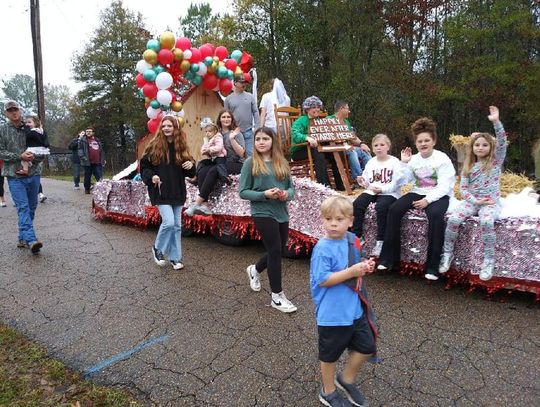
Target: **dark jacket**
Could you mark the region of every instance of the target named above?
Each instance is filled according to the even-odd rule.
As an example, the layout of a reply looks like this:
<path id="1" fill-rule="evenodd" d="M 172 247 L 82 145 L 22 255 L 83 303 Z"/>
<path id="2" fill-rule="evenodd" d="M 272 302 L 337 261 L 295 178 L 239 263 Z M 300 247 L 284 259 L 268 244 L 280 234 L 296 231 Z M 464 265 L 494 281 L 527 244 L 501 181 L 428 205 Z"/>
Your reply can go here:
<path id="1" fill-rule="evenodd" d="M 162 163 L 156 166 L 153 165 L 145 154 L 140 161 L 140 170 L 142 179 L 148 188 L 148 192 L 152 205 L 183 205 L 186 199 L 186 192 L 185 177 L 194 177 L 196 170 L 195 165 L 189 170 L 184 170 L 181 166 L 176 164 L 174 160 L 175 151 L 173 143 L 169 143 L 169 163 Z M 162 184 L 158 187 L 151 182 L 154 175 L 159 175 Z"/>
<path id="2" fill-rule="evenodd" d="M 78 147 L 79 137 L 78 137 L 74 139 L 69 143 L 68 148 L 69 149 L 72 151 L 71 161 L 76 164 L 80 164 L 80 159 L 78 153 Z"/>
<path id="3" fill-rule="evenodd" d="M 46 131 L 44 131 L 41 133 L 35 129 L 27 128 L 26 135 L 26 147 L 49 147 L 48 137 Z"/>
<path id="4" fill-rule="evenodd" d="M 78 155 L 80 159 L 81 166 L 89 166 L 91 165 L 89 157 L 89 144 L 86 136 L 85 136 L 78 140 Z M 99 145 L 101 166 L 105 164 L 105 156 L 102 143 L 97 137 L 94 137 L 98 144 Z"/>

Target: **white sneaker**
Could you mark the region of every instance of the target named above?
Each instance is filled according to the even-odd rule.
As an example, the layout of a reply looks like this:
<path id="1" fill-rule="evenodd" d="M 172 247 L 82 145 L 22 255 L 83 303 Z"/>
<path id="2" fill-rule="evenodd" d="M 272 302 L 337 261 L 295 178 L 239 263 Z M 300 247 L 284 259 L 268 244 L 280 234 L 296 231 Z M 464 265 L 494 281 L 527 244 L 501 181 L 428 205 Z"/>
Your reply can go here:
<path id="1" fill-rule="evenodd" d="M 40 203 L 43 203 L 47 198 L 45 194 L 41 193 L 38 194 L 38 199 Z"/>
<path id="2" fill-rule="evenodd" d="M 494 267 L 494 263 L 493 260 L 484 260 L 481 271 L 480 270 L 479 278 L 484 281 L 491 279 L 493 272 Z"/>
<path id="3" fill-rule="evenodd" d="M 73 189 L 78 190 L 80 189 L 80 186 L 79 185 L 75 185 L 74 184 Z"/>
<path id="4" fill-rule="evenodd" d="M 192 217 L 194 214 L 195 209 L 196 205 L 195 204 L 191 204 L 184 212 L 184 214 L 190 217 Z"/>
<path id="5" fill-rule="evenodd" d="M 388 270 L 388 267 L 382 264 L 380 264 L 377 266 L 377 270 L 381 271 L 385 271 Z"/>
<path id="6" fill-rule="evenodd" d="M 277 309 L 282 312 L 287 313 L 291 313 L 296 311 L 297 307 L 288 300 L 285 295 L 282 290 L 282 292 L 278 293 L 279 294 L 273 293 L 272 292 L 271 306 L 276 309 Z"/>
<path id="7" fill-rule="evenodd" d="M 184 267 L 183 263 L 171 260 L 170 259 L 170 264 L 171 264 L 173 269 L 176 270 L 180 270 L 184 268 Z"/>
<path id="8" fill-rule="evenodd" d="M 249 278 L 250 287 L 253 291 L 258 292 L 261 290 L 261 285 L 260 281 L 259 274 L 256 269 L 255 265 L 251 265 L 246 268 L 246 272 Z"/>
<path id="9" fill-rule="evenodd" d="M 371 253 L 371 256 L 378 257 L 379 257 L 382 250 L 383 245 L 383 241 L 381 241 L 377 240 L 375 245 Z"/>
<path id="10" fill-rule="evenodd" d="M 205 204 L 195 205 L 194 211 L 195 213 L 205 215 L 212 215 L 212 212 L 210 208 L 209 209 Z"/>
<path id="11" fill-rule="evenodd" d="M 441 260 L 439 268 L 439 273 L 443 274 L 446 273 L 449 269 L 453 259 L 453 254 L 444 252 L 441 258 Z"/>

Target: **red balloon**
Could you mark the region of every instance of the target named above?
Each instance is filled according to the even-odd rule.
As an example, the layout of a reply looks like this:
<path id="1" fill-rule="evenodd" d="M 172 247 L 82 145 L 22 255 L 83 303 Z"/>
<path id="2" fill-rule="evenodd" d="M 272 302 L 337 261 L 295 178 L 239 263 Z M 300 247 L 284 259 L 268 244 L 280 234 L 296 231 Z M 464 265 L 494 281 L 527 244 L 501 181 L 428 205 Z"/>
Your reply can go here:
<path id="1" fill-rule="evenodd" d="M 185 37 L 181 37 L 176 40 L 175 47 L 180 49 L 183 51 L 184 51 L 191 48 L 192 45 L 190 39 L 189 39 Z"/>
<path id="2" fill-rule="evenodd" d="M 231 92 L 233 85 L 233 83 L 228 78 L 224 78 L 219 81 L 219 88 L 222 95 L 226 96 Z"/>
<path id="3" fill-rule="evenodd" d="M 136 77 L 136 83 L 139 88 L 141 88 L 147 83 L 144 79 L 143 74 L 139 73 Z"/>
<path id="4" fill-rule="evenodd" d="M 146 83 L 142 88 L 143 94 L 147 97 L 152 99 L 156 98 L 158 90 L 157 86 L 153 83 Z"/>
<path id="5" fill-rule="evenodd" d="M 214 55 L 218 57 L 221 61 L 228 57 L 229 54 L 227 48 L 223 46 L 218 46 L 215 50 Z"/>
<path id="6" fill-rule="evenodd" d="M 159 117 L 157 118 L 148 120 L 147 125 L 147 127 L 150 133 L 154 133 L 158 130 L 160 123 L 160 119 Z"/>
<path id="7" fill-rule="evenodd" d="M 203 58 L 201 52 L 198 48 L 191 48 L 192 56 L 189 60 L 192 64 L 196 63 L 201 62 Z"/>
<path id="8" fill-rule="evenodd" d="M 234 73 L 235 71 L 237 66 L 237 62 L 234 59 L 230 58 L 232 59 L 227 59 L 224 64 L 226 68 L 232 70 Z"/>
<path id="9" fill-rule="evenodd" d="M 211 90 L 215 88 L 218 84 L 218 79 L 215 74 L 209 73 L 208 73 L 203 77 L 202 84 L 206 89 Z"/>
<path id="10" fill-rule="evenodd" d="M 241 59 L 239 65 L 244 72 L 248 72 L 251 68 L 253 64 L 253 60 L 252 56 L 248 53 L 244 51 L 243 51 Z"/>
<path id="11" fill-rule="evenodd" d="M 252 78 L 249 72 L 247 72 L 243 74 L 244 78 L 246 82 L 251 83 L 252 79 Z"/>
<path id="12" fill-rule="evenodd" d="M 199 48 L 202 57 L 201 60 L 207 57 L 208 56 L 213 56 L 214 52 L 214 51 L 213 47 L 209 44 L 205 44 L 200 47 Z"/>
<path id="13" fill-rule="evenodd" d="M 158 54 L 158 61 L 163 65 L 167 65 L 171 64 L 174 60 L 174 55 L 171 50 L 167 49 L 161 49 Z"/>

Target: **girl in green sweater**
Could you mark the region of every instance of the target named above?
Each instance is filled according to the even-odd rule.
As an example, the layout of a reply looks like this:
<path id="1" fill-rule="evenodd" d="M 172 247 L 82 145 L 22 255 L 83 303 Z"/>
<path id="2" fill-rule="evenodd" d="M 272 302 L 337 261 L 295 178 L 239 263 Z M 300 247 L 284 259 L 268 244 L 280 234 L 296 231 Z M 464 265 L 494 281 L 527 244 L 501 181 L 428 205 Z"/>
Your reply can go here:
<path id="1" fill-rule="evenodd" d="M 288 300 L 282 290 L 281 262 L 282 252 L 287 244 L 289 217 L 286 203 L 293 198 L 294 190 L 289 167 L 274 133 L 270 128 L 263 127 L 256 130 L 254 140 L 254 149 L 253 156 L 247 159 L 242 167 L 239 184 L 240 198 L 251 201 L 251 215 L 267 252 L 256 263 L 247 267 L 246 271 L 248 275 L 251 289 L 257 292 L 261 290 L 259 273 L 267 269 L 270 286 L 272 293 L 271 306 L 283 312 L 290 313 L 298 309 Z"/>

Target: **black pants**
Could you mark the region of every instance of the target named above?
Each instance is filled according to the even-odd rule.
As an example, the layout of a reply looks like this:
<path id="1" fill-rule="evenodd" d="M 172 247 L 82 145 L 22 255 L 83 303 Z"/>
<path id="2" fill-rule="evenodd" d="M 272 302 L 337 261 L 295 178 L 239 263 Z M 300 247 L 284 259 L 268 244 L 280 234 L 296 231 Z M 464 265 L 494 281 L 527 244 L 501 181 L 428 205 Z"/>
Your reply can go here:
<path id="1" fill-rule="evenodd" d="M 5 191 L 4 190 L 4 177 L 2 176 L 0 176 L 0 197 L 2 197 L 3 199 Z"/>
<path id="2" fill-rule="evenodd" d="M 401 232 L 401 221 L 406 212 L 413 207 L 413 201 L 419 201 L 426 196 L 413 193 L 408 193 L 400 198 L 393 204 L 389 207 L 387 219 L 387 226 L 384 237 L 384 242 L 380 258 L 380 263 L 390 268 L 393 266 L 399 266 L 401 246 L 400 238 Z M 428 219 L 428 234 L 427 238 L 428 242 L 427 257 L 425 265 L 425 269 L 438 274 L 438 272 L 444 239 L 445 225 L 444 217 L 449 204 L 449 196 L 444 196 L 438 200 L 429 204 L 424 210 Z"/>
<path id="3" fill-rule="evenodd" d="M 280 293 L 282 290 L 282 253 L 287 244 L 288 236 L 289 222 L 279 223 L 274 219 L 269 217 L 253 217 L 254 223 L 262 239 L 264 245 L 267 252 L 259 259 L 255 266 L 259 273 L 267 269 L 268 276 L 271 290 L 274 293 Z"/>
<path id="4" fill-rule="evenodd" d="M 84 179 L 83 183 L 84 185 L 85 191 L 89 192 L 90 191 L 92 174 L 94 175 L 96 182 L 100 181 L 102 177 L 102 164 L 91 164 L 87 166 L 84 166 Z"/>
<path id="5" fill-rule="evenodd" d="M 311 147 L 311 152 L 314 164 L 317 182 L 326 186 L 330 186 L 327 174 L 327 160 L 330 162 L 337 190 L 345 190 L 344 185 L 339 172 L 333 153 L 322 153 L 318 151 L 316 147 Z M 307 148 L 302 148 L 292 153 L 292 160 L 304 160 L 308 158 L 307 152 Z"/>
<path id="6" fill-rule="evenodd" d="M 211 192 L 212 192 L 219 178 L 219 169 L 217 165 L 203 165 L 198 169 L 197 174 L 197 183 L 199 190 L 199 196 L 205 200 L 203 201 L 207 201 Z M 224 163 L 228 174 L 234 175 L 241 173 L 242 163 L 238 162 L 233 162 L 228 160 Z"/>
<path id="7" fill-rule="evenodd" d="M 353 203 L 354 211 L 354 218 L 352 230 L 358 237 L 362 237 L 363 231 L 363 224 L 366 210 L 370 203 L 376 202 L 375 208 L 377 217 L 377 236 L 376 240 L 383 240 L 386 228 L 387 216 L 389 207 L 398 199 L 390 195 L 372 195 L 368 193 L 363 193 L 358 197 L 357 197 Z"/>

